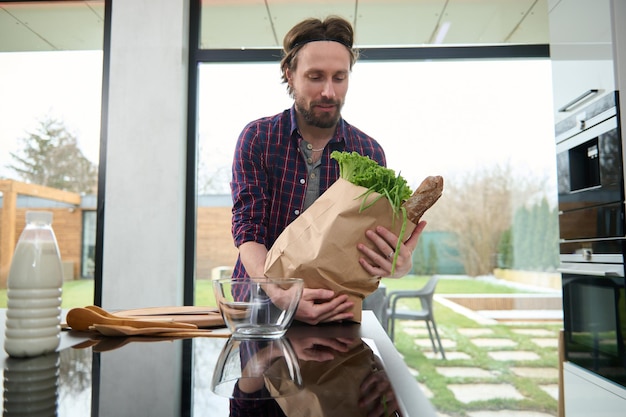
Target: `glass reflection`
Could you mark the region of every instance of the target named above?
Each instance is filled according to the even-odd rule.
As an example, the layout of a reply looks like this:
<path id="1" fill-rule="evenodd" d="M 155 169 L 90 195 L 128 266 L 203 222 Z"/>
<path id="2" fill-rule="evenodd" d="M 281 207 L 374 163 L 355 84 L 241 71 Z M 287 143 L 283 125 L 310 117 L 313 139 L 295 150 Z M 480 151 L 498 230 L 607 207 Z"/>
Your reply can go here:
<path id="1" fill-rule="evenodd" d="M 30 416 L 42 415 L 37 410 L 45 410 L 46 414 L 62 417 L 95 416 L 104 410 L 109 415 L 126 415 L 123 410 L 127 404 L 105 399 L 101 388 L 114 386 L 129 394 L 133 388 L 141 395 L 147 389 L 154 394 L 162 381 L 154 380 L 142 387 L 132 382 L 137 373 L 147 374 L 140 366 L 120 367 L 119 371 L 103 373 L 98 371 L 104 362 L 129 359 L 139 350 L 147 353 L 156 366 L 179 361 L 185 373 L 190 372 L 189 388 L 178 393 L 172 390 L 170 401 L 177 401 L 180 395 L 190 395 L 182 410 L 196 417 L 233 416 L 298 416 L 309 415 L 370 417 L 399 416 L 395 395 L 374 344 L 368 339 L 361 339 L 358 325 L 329 326 L 293 326 L 283 338 L 269 341 L 227 340 L 220 338 L 197 338 L 185 341 L 161 338 L 159 344 L 150 338 L 98 338 L 64 350 L 57 354 L 24 360 L 4 359 L 4 377 L 0 381 L 4 386 L 4 415 L 10 416 L 23 409 Z M 213 374 L 234 376 L 224 394 L 215 395 L 212 378 Z M 129 395 L 136 409 L 148 410 L 154 405 L 140 399 L 140 395 Z M 171 346 L 183 343 L 189 347 L 189 356 L 181 355 L 182 350 Z M 221 354 L 234 359 L 230 362 L 220 358 Z M 157 372 L 164 378 L 170 378 L 167 373 Z M 167 416 L 171 410 L 163 410 Z"/>
<path id="2" fill-rule="evenodd" d="M 215 368 L 211 387 L 214 393 L 237 400 L 258 399 L 269 399 L 292 395 L 302 389 L 302 381 L 296 356 L 288 340 L 283 338 L 269 340 L 230 338 L 222 350 Z"/>
<path id="3" fill-rule="evenodd" d="M 289 337 L 298 357 L 304 386 L 303 390 L 295 396 L 277 400 L 286 416 L 311 415 L 323 415 L 329 417 L 349 416 L 375 417 L 400 416 L 399 408 L 394 392 L 381 360 L 367 343 L 349 332 L 341 332 L 335 335 L 325 335 L 323 328 L 316 332 L 293 332 Z"/>
<path id="4" fill-rule="evenodd" d="M 62 350 L 59 354 L 60 358 L 59 389 L 58 388 L 59 408 L 59 416 L 70 416 L 83 417 L 91 415 L 92 381 L 92 360 L 93 354 L 91 348 L 83 348 L 79 345 L 74 348 Z"/>
<path id="5" fill-rule="evenodd" d="M 291 329 L 284 338 L 273 341 L 245 340 L 230 339 L 224 347 L 216 364 L 211 389 L 217 395 L 230 397 L 229 416 L 289 416 L 322 415 L 330 417 L 349 416 L 377 417 L 400 415 L 394 391 L 380 359 L 368 344 L 351 331 L 350 327 L 342 328 L 341 334 L 324 334 L 324 330 L 314 331 L 309 328 L 300 332 L 297 327 Z"/>

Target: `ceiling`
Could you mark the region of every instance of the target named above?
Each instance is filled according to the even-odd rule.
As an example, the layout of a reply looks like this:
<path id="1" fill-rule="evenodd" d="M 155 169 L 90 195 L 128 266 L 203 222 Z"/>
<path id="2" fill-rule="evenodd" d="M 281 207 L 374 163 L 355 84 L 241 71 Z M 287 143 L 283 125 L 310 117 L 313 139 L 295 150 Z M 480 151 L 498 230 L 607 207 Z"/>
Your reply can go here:
<path id="1" fill-rule="evenodd" d="M 206 49 L 219 48 L 269 48 L 280 47 L 282 38 L 288 29 L 299 20 L 309 17 L 324 17 L 330 14 L 338 14 L 350 20 L 355 27 L 357 46 L 422 46 L 518 44 L 549 44 L 548 3 L 556 0 L 245 0 L 202 0 L 201 29 L 201 47 Z M 102 48 L 104 21 L 104 1 L 58 1 L 0 2 L 0 52 L 71 50 L 90 50 Z"/>
<path id="2" fill-rule="evenodd" d="M 72 50 L 89 50 L 102 49 L 103 41 L 104 15 L 104 1 L 46 1 L 42 2 L 0 2 L 0 52 L 39 51 Z"/>

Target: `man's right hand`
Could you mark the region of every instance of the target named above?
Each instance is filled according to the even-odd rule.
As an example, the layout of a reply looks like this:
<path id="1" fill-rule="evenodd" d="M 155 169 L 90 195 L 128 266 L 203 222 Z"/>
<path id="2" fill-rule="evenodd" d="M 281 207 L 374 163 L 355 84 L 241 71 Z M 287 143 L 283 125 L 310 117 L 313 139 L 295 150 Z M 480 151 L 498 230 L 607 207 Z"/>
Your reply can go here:
<path id="1" fill-rule="evenodd" d="M 322 289 L 314 289 L 304 288 L 302 296 L 295 315 L 295 319 L 308 324 L 315 325 L 320 323 L 347 320 L 353 319 L 354 314 L 350 311 L 355 304 L 348 300 L 347 294 L 336 296 L 332 290 Z"/>

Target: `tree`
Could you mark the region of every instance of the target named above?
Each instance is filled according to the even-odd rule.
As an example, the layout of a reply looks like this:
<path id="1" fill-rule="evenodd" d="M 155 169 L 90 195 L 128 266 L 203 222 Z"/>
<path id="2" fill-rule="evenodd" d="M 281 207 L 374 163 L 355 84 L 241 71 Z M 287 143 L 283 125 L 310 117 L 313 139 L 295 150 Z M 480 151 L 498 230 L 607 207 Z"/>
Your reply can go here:
<path id="1" fill-rule="evenodd" d="M 438 255 L 437 246 L 434 240 L 431 240 L 428 246 L 428 256 L 427 273 L 430 275 L 435 275 L 438 271 L 439 258 Z"/>
<path id="2" fill-rule="evenodd" d="M 533 206 L 519 208 L 515 214 L 512 227 L 516 230 L 512 238 L 513 260 L 510 266 L 518 269 L 533 270 L 553 270 L 557 268 L 559 263 L 558 236 L 558 212 L 556 208 L 551 208 L 545 198 Z"/>
<path id="3" fill-rule="evenodd" d="M 199 144 L 197 163 L 197 192 L 199 195 L 206 194 L 230 194 L 231 169 L 230 165 L 225 165 L 224 161 L 232 161 L 232 154 L 228 154 L 222 151 L 212 149 L 206 150 Z"/>
<path id="4" fill-rule="evenodd" d="M 513 238 L 513 233 L 511 228 L 503 232 L 498 247 L 498 254 L 497 267 L 509 269 L 513 266 L 514 261 Z"/>
<path id="5" fill-rule="evenodd" d="M 16 162 L 8 167 L 16 172 L 20 178 L 26 182 L 50 187 L 62 190 L 80 193 L 94 193 L 97 185 L 97 167 L 84 156 L 78 146 L 76 137 L 69 132 L 62 121 L 48 118 L 39 122 L 37 129 L 26 137 L 19 139 L 25 147 L 17 153 L 9 153 Z"/>
<path id="6" fill-rule="evenodd" d="M 466 273 L 471 276 L 490 275 L 496 266 L 499 247 L 503 242 L 503 234 L 510 230 L 516 209 L 540 200 L 545 196 L 545 180 L 538 180 L 529 176 L 514 175 L 509 165 L 495 165 L 470 172 L 454 178 L 446 178 L 443 197 L 425 216 L 431 230 L 452 231 L 456 237 L 455 245 L 457 249 Z"/>
<path id="7" fill-rule="evenodd" d="M 419 239 L 416 247 L 414 251 L 412 260 L 413 264 L 413 269 L 412 273 L 416 275 L 424 275 L 426 272 L 426 264 L 425 259 L 426 259 L 424 239 Z"/>

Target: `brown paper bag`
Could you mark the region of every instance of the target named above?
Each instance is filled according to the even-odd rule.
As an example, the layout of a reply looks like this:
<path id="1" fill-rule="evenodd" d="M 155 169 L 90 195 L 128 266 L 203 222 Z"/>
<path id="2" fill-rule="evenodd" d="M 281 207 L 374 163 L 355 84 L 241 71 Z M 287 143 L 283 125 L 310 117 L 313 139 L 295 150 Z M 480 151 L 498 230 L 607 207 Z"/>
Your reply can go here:
<path id="1" fill-rule="evenodd" d="M 264 273 L 268 277 L 292 277 L 304 279 L 306 288 L 319 288 L 330 289 L 339 294 L 347 294 L 354 303 L 354 321 L 361 322 L 362 300 L 378 288 L 380 277 L 371 276 L 358 262 L 362 252 L 357 250 L 357 243 L 361 242 L 370 247 L 374 246 L 365 236 L 365 231 L 379 225 L 384 226 L 399 236 L 402 225 L 402 219 L 400 215 L 394 216 L 391 206 L 386 198 L 382 198 L 370 207 L 360 212 L 360 208 L 363 200 L 362 195 L 368 190 L 340 178 L 294 221 L 283 231 L 267 254 Z M 408 220 L 401 240 L 406 240 L 416 226 Z M 373 193 L 367 197 L 366 205 L 373 202 L 380 194 Z"/>
<path id="2" fill-rule="evenodd" d="M 296 417 L 333 417 L 354 416 L 365 417 L 368 411 L 359 406 L 361 394 L 360 388 L 365 379 L 380 368 L 373 352 L 366 343 L 362 342 L 345 352 L 335 352 L 335 359 L 326 362 L 308 361 L 299 361 L 303 385 L 303 389 L 292 395 L 280 397 L 279 392 L 293 392 L 292 387 L 286 387 L 285 384 L 294 384 L 286 378 L 282 379 L 283 383 L 277 383 L 279 379 L 270 380 L 266 379 L 266 386 L 286 415 Z M 278 364 L 274 366 L 283 366 L 283 364 Z"/>

